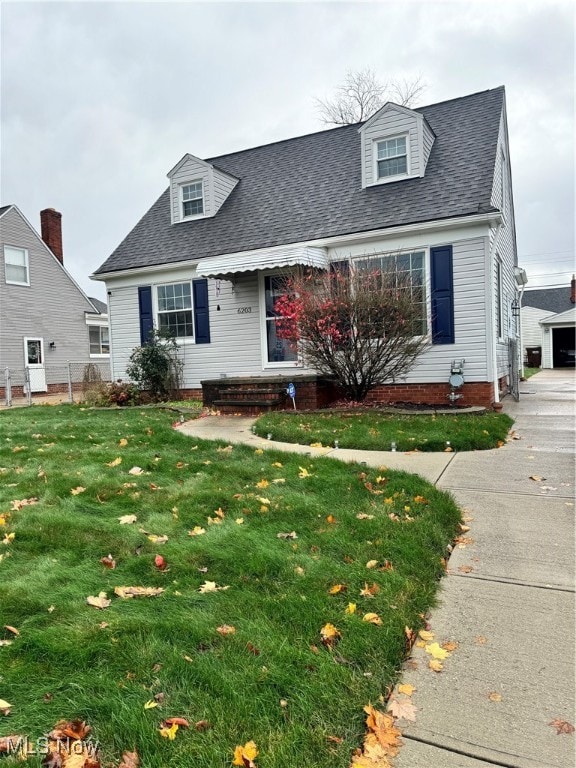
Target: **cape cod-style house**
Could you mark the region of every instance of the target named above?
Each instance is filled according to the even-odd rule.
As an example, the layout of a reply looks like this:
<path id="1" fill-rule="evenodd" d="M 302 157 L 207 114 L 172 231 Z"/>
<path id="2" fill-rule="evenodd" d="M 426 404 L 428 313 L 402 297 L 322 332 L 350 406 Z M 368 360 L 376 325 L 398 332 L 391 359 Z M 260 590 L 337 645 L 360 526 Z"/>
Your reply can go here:
<path id="1" fill-rule="evenodd" d="M 410 401 L 445 405 L 456 388 L 460 405 L 493 405 L 509 390 L 519 364 L 517 302 L 523 271 L 518 269 L 504 87 L 500 87 L 414 110 L 388 102 L 366 122 L 323 131 L 209 159 L 187 154 L 168 172 L 169 186 L 92 278 L 105 281 L 110 309 L 112 377 L 124 379 L 130 352 L 146 340 L 152 327 L 169 329 L 177 336 L 184 364 L 184 387 L 227 411 L 265 403 L 282 405 L 284 386 L 293 382 L 299 407 L 314 407 L 333 396 L 328 383 L 301 365 L 297 352 L 276 336 L 274 306 L 284 275 L 297 264 L 324 270 L 335 262 L 348 261 L 352 267 L 369 259 L 373 266 L 394 264 L 426 287 L 428 348 L 405 378 L 372 391 L 371 399 L 386 402 Z"/>
<path id="2" fill-rule="evenodd" d="M 87 297 L 65 268 L 62 241 L 61 214 L 50 207 L 40 212 L 41 234 L 36 231 L 16 205 L 0 206 L 0 397 L 6 397 L 6 387 L 16 397 L 22 395 L 25 389 L 36 395 L 67 391 L 71 363 L 79 366 L 73 373 L 74 380 L 82 381 L 85 365 L 98 366 L 103 378 L 107 379 L 109 354 L 107 304 Z"/>

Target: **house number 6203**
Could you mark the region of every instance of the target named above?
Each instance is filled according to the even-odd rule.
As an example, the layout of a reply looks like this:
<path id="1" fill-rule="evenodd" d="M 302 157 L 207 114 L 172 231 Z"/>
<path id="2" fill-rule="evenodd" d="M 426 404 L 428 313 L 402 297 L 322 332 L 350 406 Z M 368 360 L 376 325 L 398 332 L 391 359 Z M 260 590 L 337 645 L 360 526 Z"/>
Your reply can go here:
<path id="1" fill-rule="evenodd" d="M 237 309 L 237 313 L 240 314 L 247 314 L 251 313 L 252 308 L 249 306 L 245 307 L 240 307 Z"/>

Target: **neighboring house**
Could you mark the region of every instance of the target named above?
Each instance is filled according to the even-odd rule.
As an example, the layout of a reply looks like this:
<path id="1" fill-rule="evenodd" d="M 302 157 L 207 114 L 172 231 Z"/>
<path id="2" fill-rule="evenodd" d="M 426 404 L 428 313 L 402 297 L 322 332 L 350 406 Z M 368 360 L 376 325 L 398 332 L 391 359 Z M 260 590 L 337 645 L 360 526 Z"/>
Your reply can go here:
<path id="1" fill-rule="evenodd" d="M 521 314 L 522 324 L 522 345 L 524 352 L 524 359 L 527 364 L 533 363 L 544 368 L 558 368 L 576 365 L 576 279 L 573 275 L 570 286 L 538 289 L 527 289 L 523 295 Z"/>
<path id="2" fill-rule="evenodd" d="M 15 205 L 0 207 L 0 253 L 2 261 L 0 268 L 0 396 L 4 395 L 6 369 L 10 370 L 10 379 L 16 394 L 21 393 L 26 381 L 25 368 L 29 374 L 30 390 L 35 393 L 59 391 L 67 386 L 69 373 L 68 364 L 87 364 L 93 360 L 108 378 L 109 351 L 107 336 L 107 306 L 100 301 L 97 307 L 83 292 L 63 266 L 61 214 L 53 209 L 41 211 L 41 237 Z M 84 370 L 73 371 L 75 380 L 81 380 Z M 96 332 L 100 341 L 96 346 Z"/>
<path id="3" fill-rule="evenodd" d="M 464 363 L 460 404 L 492 404 L 508 391 L 510 371 L 519 367 L 514 347 L 519 333 L 512 307 L 518 297 L 516 244 L 504 88 L 498 88 L 414 110 L 388 102 L 365 123 L 336 128 L 206 160 L 187 153 L 168 174 L 169 187 L 92 277 L 106 282 L 110 311 L 112 376 L 124 378 L 131 350 L 147 340 L 151 327 L 168 328 L 178 338 L 184 364 L 184 387 L 198 394 L 202 385 L 206 402 L 241 401 L 256 383 L 265 386 L 295 382 L 297 404 L 311 406 L 320 402 L 321 381 L 276 334 L 274 303 L 282 289 L 282 276 L 297 264 L 325 270 L 336 262 L 349 261 L 352 266 L 368 260 L 376 267 L 393 264 L 426 286 L 427 331 L 431 344 L 404 380 L 375 389 L 371 399 L 447 404 L 452 363 Z"/>

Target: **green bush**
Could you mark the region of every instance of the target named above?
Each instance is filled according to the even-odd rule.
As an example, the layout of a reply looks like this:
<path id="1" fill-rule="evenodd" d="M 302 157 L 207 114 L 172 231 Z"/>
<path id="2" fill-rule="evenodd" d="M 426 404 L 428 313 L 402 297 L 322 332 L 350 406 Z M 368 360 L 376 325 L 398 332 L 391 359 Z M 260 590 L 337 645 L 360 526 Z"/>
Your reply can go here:
<path id="1" fill-rule="evenodd" d="M 130 357 L 130 362 L 126 370 L 128 375 L 140 390 L 147 392 L 150 398 L 155 401 L 160 401 L 168 399 L 177 399 L 180 387 L 183 365 L 178 355 L 178 346 L 174 337 L 163 332 L 152 329 L 148 343 L 134 349 Z"/>

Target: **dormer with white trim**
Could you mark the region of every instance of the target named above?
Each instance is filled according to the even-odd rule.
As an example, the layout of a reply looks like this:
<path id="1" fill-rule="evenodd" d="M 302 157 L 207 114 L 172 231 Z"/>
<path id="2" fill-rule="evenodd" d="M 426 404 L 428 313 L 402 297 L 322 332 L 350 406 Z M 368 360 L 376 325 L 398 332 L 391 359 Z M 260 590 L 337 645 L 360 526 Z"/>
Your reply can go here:
<path id="1" fill-rule="evenodd" d="M 423 177 L 434 140 L 434 133 L 421 113 L 399 105 L 388 102 L 359 128 L 361 139 L 362 188 L 413 178 Z"/>
<path id="2" fill-rule="evenodd" d="M 172 224 L 186 222 L 215 216 L 238 182 L 237 178 L 220 170 L 211 164 L 187 153 L 167 175 L 170 180 L 170 204 Z"/>

